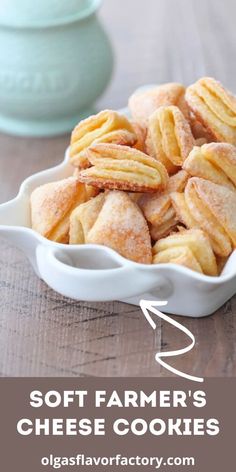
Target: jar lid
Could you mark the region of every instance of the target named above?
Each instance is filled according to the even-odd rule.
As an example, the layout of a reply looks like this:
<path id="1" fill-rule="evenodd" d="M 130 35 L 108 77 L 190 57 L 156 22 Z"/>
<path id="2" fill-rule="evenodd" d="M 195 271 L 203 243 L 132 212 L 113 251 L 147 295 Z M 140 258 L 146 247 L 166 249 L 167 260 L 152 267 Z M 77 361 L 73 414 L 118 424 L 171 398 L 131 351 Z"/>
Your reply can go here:
<path id="1" fill-rule="evenodd" d="M 31 28 L 55 26 L 61 24 L 69 23 L 86 17 L 93 13 L 100 4 L 100 0 L 43 0 L 39 1 L 25 0 L 13 0 L 0 0 L 0 24 L 6 26 L 24 28 L 24 27 Z"/>

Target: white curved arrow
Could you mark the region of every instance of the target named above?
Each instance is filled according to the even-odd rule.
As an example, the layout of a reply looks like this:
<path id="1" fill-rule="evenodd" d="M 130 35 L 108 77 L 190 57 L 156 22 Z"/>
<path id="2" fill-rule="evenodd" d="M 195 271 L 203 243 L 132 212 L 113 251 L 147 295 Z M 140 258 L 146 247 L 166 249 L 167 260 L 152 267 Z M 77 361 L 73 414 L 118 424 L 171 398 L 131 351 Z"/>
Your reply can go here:
<path id="1" fill-rule="evenodd" d="M 161 312 L 155 307 L 166 306 L 168 302 L 166 301 L 158 301 L 140 300 L 140 306 L 144 315 L 152 328 L 155 330 L 156 328 L 156 324 L 153 320 L 149 312 L 151 312 L 155 315 L 177 328 L 183 332 L 191 339 L 191 343 L 187 347 L 180 349 L 172 351 L 157 353 L 156 354 L 155 358 L 158 363 L 168 370 L 179 376 L 186 378 L 193 381 L 199 382 L 203 382 L 205 380 L 199 377 L 193 376 L 182 372 L 176 369 L 165 362 L 162 358 L 165 358 L 178 356 L 188 352 L 195 346 L 195 338 L 193 334 L 184 326 L 174 320 L 170 317 Z"/>

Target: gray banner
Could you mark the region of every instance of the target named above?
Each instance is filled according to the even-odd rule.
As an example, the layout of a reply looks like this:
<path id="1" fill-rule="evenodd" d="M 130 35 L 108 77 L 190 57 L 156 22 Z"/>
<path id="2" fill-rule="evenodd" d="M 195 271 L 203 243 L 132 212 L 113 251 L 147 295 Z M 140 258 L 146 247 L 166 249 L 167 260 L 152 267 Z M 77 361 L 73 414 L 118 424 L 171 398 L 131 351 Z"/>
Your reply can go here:
<path id="1" fill-rule="evenodd" d="M 235 419 L 236 379 L 207 379 L 203 384 L 177 379 L 144 379 L 108 378 L 70 379 L 66 378 L 54 379 L 15 379 L 0 379 L 1 404 L 1 471 L 8 472 L 22 471 L 29 472 L 37 472 L 53 470 L 72 471 L 79 470 L 114 471 L 118 470 L 149 471 L 155 470 L 166 471 L 223 472 L 232 472 L 235 467 Z M 65 419 L 88 419 L 92 429 L 99 426 L 94 424 L 94 419 L 105 419 L 105 435 L 44 435 L 42 428 L 39 435 L 35 436 L 36 426 L 35 418 L 41 419 L 41 424 L 46 418 L 52 433 L 52 419 L 57 418 L 62 426 L 57 426 L 57 434 L 61 427 L 65 434 L 66 428 Z M 134 391 L 138 393 L 138 405 L 141 389 L 147 396 L 156 391 L 157 406 L 106 407 L 104 403 L 101 407 L 95 407 L 95 390 L 107 391 L 105 397 L 107 402 L 112 392 L 117 391 L 122 403 L 124 399 L 124 390 Z M 79 397 L 69 393 L 69 397 L 76 400 L 68 401 L 68 407 L 58 406 L 44 406 L 33 408 L 30 404 L 30 393 L 35 390 L 42 392 L 43 396 L 49 391 L 56 391 L 63 397 L 63 391 L 88 391 L 84 407 L 79 406 Z M 137 418 L 141 420 L 137 426 L 137 431 L 150 426 L 152 420 L 161 419 L 162 423 L 155 424 L 156 431 L 167 424 L 167 430 L 161 434 L 155 435 L 148 431 L 144 434 L 137 435 L 130 432 L 124 435 L 117 435 L 114 431 L 114 421 L 121 418 L 125 421 L 119 425 L 120 430 L 129 429 Z M 166 398 L 172 404 L 174 390 L 184 391 L 187 407 L 183 406 L 160 407 L 158 403 L 160 389 L 167 391 Z M 179 428 L 186 434 L 178 435 L 167 435 L 169 418 L 182 422 L 183 418 L 188 419 L 188 426 Z M 207 405 L 200 408 L 193 405 L 193 391 L 204 390 L 206 393 Z M 211 418 L 219 420 L 220 431 L 218 435 L 207 434 L 207 420 Z M 201 428 L 194 426 L 198 435 L 189 435 L 189 430 L 194 431 L 193 418 L 205 420 L 205 436 L 201 435 Z M 22 430 L 28 432 L 32 429 L 32 433 L 25 436 L 17 433 L 17 425 L 22 418 L 30 421 L 22 424 Z M 58 401 L 59 396 L 51 394 L 48 399 L 52 404 Z M 35 404 L 40 401 L 39 393 L 35 398 Z M 65 466 L 69 460 L 76 463 Z M 133 462 L 126 466 L 128 459 Z M 85 430 L 85 423 L 80 429 Z M 194 464 L 189 460 L 194 458 Z"/>

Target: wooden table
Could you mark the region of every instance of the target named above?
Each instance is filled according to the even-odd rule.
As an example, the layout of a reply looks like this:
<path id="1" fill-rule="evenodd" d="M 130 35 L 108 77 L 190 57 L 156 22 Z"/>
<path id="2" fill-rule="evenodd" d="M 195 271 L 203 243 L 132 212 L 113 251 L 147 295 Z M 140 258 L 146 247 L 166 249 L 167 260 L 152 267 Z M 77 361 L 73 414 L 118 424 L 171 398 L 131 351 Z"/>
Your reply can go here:
<path id="1" fill-rule="evenodd" d="M 160 324 L 154 334 L 137 307 L 117 302 L 107 303 L 86 303 L 72 301 L 56 294 L 37 278 L 23 255 L 1 239 L 0 264 L 0 370 L 2 376 L 168 376 L 169 372 L 160 369 L 154 359 L 156 351 L 181 347 L 187 340 L 167 323 Z M 114 0 L 105 0 L 100 14 L 113 41 L 116 54 L 116 65 L 113 80 L 98 104 L 98 108 L 112 107 L 117 108 L 125 105 L 129 95 L 138 85 L 169 81 L 191 82 L 200 76 L 208 74 L 219 78 L 222 82 L 236 91 L 235 81 L 236 73 L 235 52 L 236 36 L 235 21 L 236 7 L 234 1 L 209 0 L 200 2 L 193 0 L 128 0 L 121 2 Z M 172 362 L 175 367 L 200 376 L 236 376 L 236 298 L 234 298 L 212 316 L 199 320 L 183 319 L 184 324 L 196 335 L 197 345 L 192 352 Z M 21 182 L 26 176 L 59 162 L 69 141 L 69 135 L 50 139 L 23 139 L 0 134 L 0 172 L 1 178 L 0 197 L 1 203 L 15 195 Z"/>

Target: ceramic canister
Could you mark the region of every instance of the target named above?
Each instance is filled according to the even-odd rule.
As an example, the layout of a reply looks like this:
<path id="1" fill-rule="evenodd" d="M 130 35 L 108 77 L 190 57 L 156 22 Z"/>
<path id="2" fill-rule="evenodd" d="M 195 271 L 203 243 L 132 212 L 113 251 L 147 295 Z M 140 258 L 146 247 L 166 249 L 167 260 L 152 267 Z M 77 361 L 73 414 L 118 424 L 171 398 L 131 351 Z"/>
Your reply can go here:
<path id="1" fill-rule="evenodd" d="M 101 0 L 42 0 L 38 2 L 26 0 L 0 0 L 0 130 L 18 135 L 39 136 L 46 136 L 58 134 L 71 130 L 80 119 L 90 114 L 93 110 L 93 103 L 106 87 L 111 75 L 113 62 L 111 44 L 96 14 Z"/>

